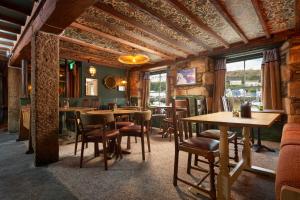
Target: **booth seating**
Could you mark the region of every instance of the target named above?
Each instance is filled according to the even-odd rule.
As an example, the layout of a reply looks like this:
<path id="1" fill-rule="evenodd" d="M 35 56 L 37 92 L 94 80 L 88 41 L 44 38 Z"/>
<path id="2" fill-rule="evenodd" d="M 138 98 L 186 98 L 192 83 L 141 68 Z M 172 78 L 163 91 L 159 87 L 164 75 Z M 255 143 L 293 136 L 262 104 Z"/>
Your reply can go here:
<path id="1" fill-rule="evenodd" d="M 286 200 L 295 199 L 300 199 L 300 123 L 289 123 L 284 126 L 280 147 L 281 149 L 280 151 L 278 165 L 276 175 L 276 181 L 275 185 L 276 189 L 276 199 Z"/>

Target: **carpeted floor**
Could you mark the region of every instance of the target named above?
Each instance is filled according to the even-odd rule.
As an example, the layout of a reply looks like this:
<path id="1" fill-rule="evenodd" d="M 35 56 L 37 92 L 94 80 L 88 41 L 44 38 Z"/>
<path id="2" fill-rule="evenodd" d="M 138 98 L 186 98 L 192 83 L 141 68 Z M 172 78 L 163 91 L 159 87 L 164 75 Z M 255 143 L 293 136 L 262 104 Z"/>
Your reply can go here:
<path id="1" fill-rule="evenodd" d="M 1 157 L 0 184 L 0 199 L 42 199 L 48 194 L 48 199 L 98 199 L 123 200 L 140 199 L 146 200 L 149 199 L 206 199 L 206 198 L 193 196 L 189 191 L 187 185 L 180 183 L 175 188 L 172 184 L 174 151 L 174 142 L 169 142 L 168 139 L 162 139 L 160 135 L 153 134 L 151 138 L 151 153 L 146 152 L 146 161 L 142 162 L 140 140 L 137 144 L 132 141 L 132 153 L 124 156 L 122 160 L 114 160 L 109 161 L 109 170 L 105 172 L 102 157 L 93 158 L 93 144 L 90 144 L 85 154 L 84 168 L 79 169 L 79 150 L 77 156 L 73 156 L 74 144 L 60 146 L 60 161 L 47 167 L 35 168 L 32 165 L 32 155 L 24 155 L 26 147 L 24 142 L 14 142 L 16 137 L 6 134 L 5 137 L 11 137 L 3 140 L 4 136 L 0 134 L 0 144 L 1 154 L 8 152 L 14 152 Z M 232 199 L 244 200 L 265 200 L 274 199 L 274 179 L 248 172 L 243 172 L 234 184 L 231 193 Z M 278 143 L 264 142 L 264 143 L 277 149 L 276 153 L 268 152 L 254 153 L 253 158 L 253 164 L 271 169 L 275 169 L 278 155 Z M 186 167 L 187 155 L 181 152 L 180 157 L 179 176 L 186 179 L 197 181 L 202 174 L 192 170 L 192 176 L 186 175 Z M 27 197 L 31 198 L 22 198 L 28 193 Z M 14 193 L 7 196 L 8 193 Z"/>

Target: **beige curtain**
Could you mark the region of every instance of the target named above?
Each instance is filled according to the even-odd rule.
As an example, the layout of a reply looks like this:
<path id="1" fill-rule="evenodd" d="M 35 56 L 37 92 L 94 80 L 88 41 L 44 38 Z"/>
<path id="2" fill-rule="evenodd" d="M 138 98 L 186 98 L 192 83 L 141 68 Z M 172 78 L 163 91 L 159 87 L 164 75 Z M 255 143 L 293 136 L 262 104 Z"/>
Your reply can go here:
<path id="1" fill-rule="evenodd" d="M 143 73 L 142 74 L 142 85 L 141 102 L 141 106 L 142 108 L 146 108 L 148 107 L 149 97 L 150 81 L 150 72 L 145 72 Z"/>
<path id="2" fill-rule="evenodd" d="M 264 109 L 282 109 L 281 104 L 280 85 L 280 81 L 281 83 L 280 76 L 280 57 L 277 49 L 272 49 L 274 50 L 268 50 L 263 52 L 262 73 L 262 97 L 263 105 Z"/>
<path id="3" fill-rule="evenodd" d="M 227 59 L 224 58 L 216 60 L 215 67 L 215 73 L 214 71 L 215 76 L 214 81 L 213 100 L 213 106 L 212 111 L 214 112 L 218 112 L 223 110 L 221 106 L 221 97 L 224 96 L 225 86 L 225 82 L 226 64 L 226 60 Z"/>

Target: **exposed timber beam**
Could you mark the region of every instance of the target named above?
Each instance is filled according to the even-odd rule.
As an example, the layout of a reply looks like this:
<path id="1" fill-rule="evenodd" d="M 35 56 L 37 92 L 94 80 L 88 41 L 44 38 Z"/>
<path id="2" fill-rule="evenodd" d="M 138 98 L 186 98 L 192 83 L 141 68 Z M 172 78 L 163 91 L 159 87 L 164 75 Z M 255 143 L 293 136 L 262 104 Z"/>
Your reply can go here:
<path id="1" fill-rule="evenodd" d="M 86 8 L 92 6 L 97 0 L 72 0 L 72 2 L 63 0 L 40 0 L 36 8 L 32 13 L 30 17 L 27 21 L 21 34 L 12 52 L 13 53 L 10 59 L 10 64 L 13 65 L 20 60 L 24 48 L 28 47 L 30 43 L 33 34 L 38 31 L 43 31 L 55 34 L 59 34 L 84 12 Z"/>
<path id="2" fill-rule="evenodd" d="M 174 48 L 164 48 L 159 44 L 154 41 L 147 38 L 143 36 L 139 35 L 115 25 L 107 23 L 101 23 L 102 26 L 106 27 L 115 32 L 118 32 L 126 35 L 126 36 L 135 40 L 137 40 L 141 41 L 149 46 L 149 48 L 153 49 L 157 49 L 158 51 L 168 55 L 172 57 L 172 58 L 181 57 L 187 57 L 187 54 L 184 53 L 178 50 L 174 52 Z"/>
<path id="3" fill-rule="evenodd" d="M 153 9 L 148 7 L 144 4 L 138 1 L 134 0 L 124 0 L 127 2 L 134 5 L 140 9 L 144 11 L 153 18 L 157 19 L 158 21 L 163 23 L 165 26 L 169 27 L 182 35 L 192 41 L 198 45 L 202 46 L 205 50 L 210 50 L 213 49 L 204 43 L 198 38 L 194 36 L 185 30 L 180 26 L 175 24 L 161 15 L 161 14 Z"/>
<path id="4" fill-rule="evenodd" d="M 125 45 L 127 45 L 140 50 L 153 54 L 157 55 L 163 58 L 170 59 L 174 59 L 174 58 L 160 52 L 143 46 L 139 45 L 115 36 L 105 33 L 101 31 L 84 25 L 75 22 L 71 24 L 71 27 L 77 28 L 84 31 L 89 32 L 101 37 L 115 41 Z"/>
<path id="5" fill-rule="evenodd" d="M 13 33 L 19 34 L 21 30 L 21 29 L 16 27 L 16 28 L 11 27 L 11 26 L 8 25 L 10 24 L 3 21 L 0 21 L 0 30 L 2 30 Z"/>
<path id="6" fill-rule="evenodd" d="M 0 32 L 0 38 L 3 38 L 14 41 L 17 40 L 17 36 L 14 34 L 10 34 L 2 32 Z"/>
<path id="7" fill-rule="evenodd" d="M 19 12 L 25 15 L 30 15 L 31 13 L 31 9 L 27 9 L 24 7 L 18 5 L 14 3 L 13 2 L 13 1 L 6 0 L 4 1 L 0 1 L 0 6 L 3 7 Z"/>
<path id="8" fill-rule="evenodd" d="M 261 6 L 259 0 L 251 0 L 253 6 L 255 10 L 257 16 L 263 29 L 265 34 L 267 38 L 270 38 L 270 32 L 267 25 L 266 20 L 262 12 Z"/>
<path id="9" fill-rule="evenodd" d="M 300 0 L 296 0 L 295 3 L 295 22 L 296 26 L 295 28 L 296 32 L 300 32 Z"/>
<path id="10" fill-rule="evenodd" d="M 170 45 L 186 53 L 191 54 L 195 54 L 195 52 L 191 51 L 191 49 L 187 47 L 187 45 L 180 41 L 175 40 L 166 35 L 162 33 L 152 29 L 142 23 L 139 22 L 134 19 L 116 11 L 112 6 L 106 5 L 102 3 L 96 3 L 94 6 L 100 10 L 106 13 L 112 17 L 116 19 L 120 20 L 154 37 L 164 41 L 165 42 L 169 45 Z"/>
<path id="11" fill-rule="evenodd" d="M 198 16 L 194 14 L 189 10 L 181 3 L 177 0 L 166 0 L 172 5 L 180 12 L 184 15 L 188 17 L 192 22 L 196 24 L 203 30 L 222 43 L 226 48 L 229 48 L 229 43 L 227 42 L 220 36 L 202 21 Z"/>
<path id="12" fill-rule="evenodd" d="M 242 30 L 238 25 L 231 15 L 227 10 L 225 6 L 218 0 L 209 0 L 214 6 L 222 16 L 225 20 L 232 28 L 240 37 L 244 42 L 244 43 L 248 43 L 248 40 L 245 34 Z"/>
<path id="13" fill-rule="evenodd" d="M 87 53 L 70 49 L 66 48 L 60 48 L 60 58 L 70 59 L 80 61 L 90 62 L 94 62 L 95 64 L 99 64 L 110 67 L 122 68 L 126 67 L 117 62 L 116 63 L 108 62 L 104 59 L 106 58 L 100 58 L 99 55 Z"/>
<path id="14" fill-rule="evenodd" d="M 114 54 L 119 55 L 121 55 L 125 53 L 123 52 L 117 51 L 112 49 L 106 48 L 92 44 L 76 39 L 64 36 L 60 36 L 60 40 L 61 40 L 72 43 L 86 47 L 101 51 L 103 51 Z"/>
<path id="15" fill-rule="evenodd" d="M 16 24 L 22 26 L 25 24 L 25 21 L 21 20 L 8 16 L 1 13 L 0 14 L 0 19 L 8 22 Z"/>
<path id="16" fill-rule="evenodd" d="M 259 49 L 281 44 L 290 38 L 292 38 L 300 35 L 299 31 L 297 34 L 294 30 L 287 30 L 289 31 L 285 31 L 272 35 L 272 37 L 270 38 L 262 37 L 250 40 L 246 45 L 244 42 L 238 42 L 233 44 L 232 43 L 230 48 L 218 48 L 212 49 L 214 50 L 210 52 L 206 51 L 200 53 L 196 56 L 192 55 L 185 59 L 180 58 L 175 61 L 164 61 L 156 63 L 150 64 L 146 64 L 140 67 L 135 67 L 130 70 L 134 70 L 132 71 L 141 70 L 147 70 L 158 67 L 171 65 L 175 63 L 182 62 L 195 59 L 201 56 L 222 56 L 235 53 L 238 53 L 255 49 Z"/>
<path id="17" fill-rule="evenodd" d="M 5 47 L 1 47 L 0 45 L 0 50 L 9 51 L 10 49 Z"/>

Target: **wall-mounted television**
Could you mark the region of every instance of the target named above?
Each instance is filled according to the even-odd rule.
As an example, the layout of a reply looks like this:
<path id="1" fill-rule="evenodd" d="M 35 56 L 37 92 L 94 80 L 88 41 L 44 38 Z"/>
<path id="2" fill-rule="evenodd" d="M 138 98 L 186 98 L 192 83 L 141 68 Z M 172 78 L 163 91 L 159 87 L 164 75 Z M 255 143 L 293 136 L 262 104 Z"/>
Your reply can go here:
<path id="1" fill-rule="evenodd" d="M 177 70 L 177 76 L 176 85 L 191 85 L 196 84 L 196 68 L 185 68 L 187 69 L 183 69 Z"/>

